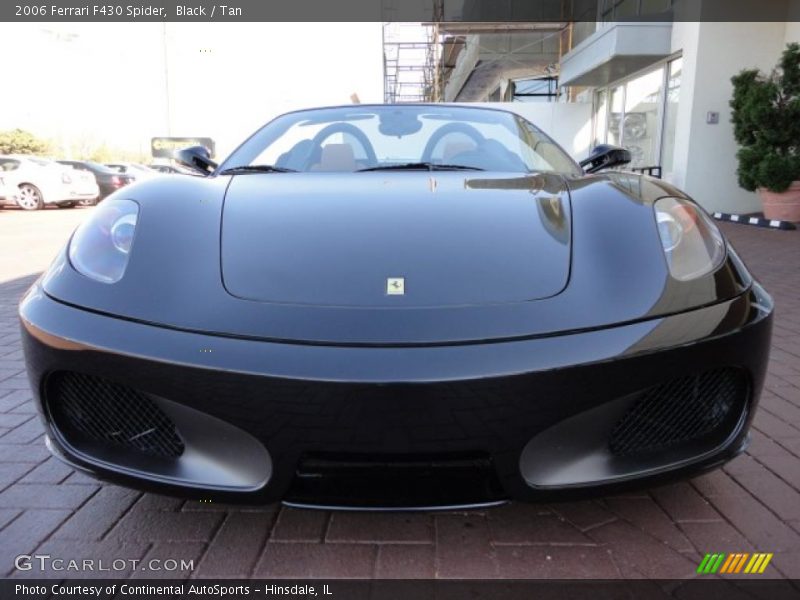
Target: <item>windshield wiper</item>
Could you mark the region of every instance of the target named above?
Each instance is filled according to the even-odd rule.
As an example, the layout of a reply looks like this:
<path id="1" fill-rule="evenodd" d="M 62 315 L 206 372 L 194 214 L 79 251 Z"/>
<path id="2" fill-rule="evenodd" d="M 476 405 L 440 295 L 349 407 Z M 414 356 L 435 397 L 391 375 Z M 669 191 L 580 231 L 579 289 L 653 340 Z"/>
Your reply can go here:
<path id="1" fill-rule="evenodd" d="M 293 172 L 297 172 L 296 170 L 287 168 L 279 167 L 271 165 L 246 165 L 242 166 L 232 167 L 224 170 L 219 174 L 226 175 L 244 174 L 253 173 L 262 173 L 277 172 L 282 173 Z"/>
<path id="2" fill-rule="evenodd" d="M 433 171 L 458 170 L 483 171 L 484 169 L 477 167 L 453 164 L 443 164 L 427 162 L 412 162 L 408 163 L 377 166 L 360 169 L 356 172 L 392 170 L 426 170 Z"/>

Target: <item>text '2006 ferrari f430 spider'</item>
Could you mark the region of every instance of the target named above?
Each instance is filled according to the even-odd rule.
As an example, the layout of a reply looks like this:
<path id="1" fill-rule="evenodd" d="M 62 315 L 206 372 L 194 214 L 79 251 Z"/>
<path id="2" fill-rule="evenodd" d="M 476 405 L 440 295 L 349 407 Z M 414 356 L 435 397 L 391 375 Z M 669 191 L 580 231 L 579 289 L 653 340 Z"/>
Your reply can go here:
<path id="1" fill-rule="evenodd" d="M 718 467 L 744 449 L 767 367 L 773 304 L 706 213 L 686 194 L 657 178 L 601 168 L 619 164 L 622 148 L 602 148 L 582 168 L 539 129 L 510 111 L 442 105 L 357 105 L 292 112 L 267 123 L 218 166 L 202 147 L 181 150 L 177 159 L 206 177 L 156 178 L 124 187 L 99 205 L 20 304 L 26 362 L 52 452 L 74 467 L 122 484 L 217 501 L 273 502 L 322 507 L 412 509 L 491 505 L 511 499 L 537 501 L 646 485 Z"/>

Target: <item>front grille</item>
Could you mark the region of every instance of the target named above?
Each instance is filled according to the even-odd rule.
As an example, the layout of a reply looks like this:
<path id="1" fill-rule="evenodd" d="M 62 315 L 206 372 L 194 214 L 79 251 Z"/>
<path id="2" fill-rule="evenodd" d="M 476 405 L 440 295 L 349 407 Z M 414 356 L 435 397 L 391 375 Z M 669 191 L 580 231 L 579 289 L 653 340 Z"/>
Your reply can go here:
<path id="1" fill-rule="evenodd" d="M 401 508 L 406 507 L 438 507 L 475 505 L 503 501 L 507 497 L 498 479 L 491 459 L 486 454 L 391 455 L 326 454 L 307 455 L 299 463 L 294 481 L 285 499 L 290 502 L 320 506 Z"/>
<path id="2" fill-rule="evenodd" d="M 164 458 L 177 458 L 184 452 L 184 445 L 176 430 L 175 424 L 148 396 L 132 388 L 98 377 L 71 372 L 63 372 L 53 376 L 48 383 L 47 399 L 54 422 L 68 441 L 87 441 L 113 445 L 149 455 Z"/>
<path id="3" fill-rule="evenodd" d="M 628 456 L 667 450 L 717 435 L 728 435 L 737 422 L 745 401 L 747 392 L 747 381 L 743 372 L 736 369 L 722 369 L 704 372 L 698 375 L 674 379 L 645 391 L 613 429 L 609 441 L 609 449 L 615 456 Z"/>

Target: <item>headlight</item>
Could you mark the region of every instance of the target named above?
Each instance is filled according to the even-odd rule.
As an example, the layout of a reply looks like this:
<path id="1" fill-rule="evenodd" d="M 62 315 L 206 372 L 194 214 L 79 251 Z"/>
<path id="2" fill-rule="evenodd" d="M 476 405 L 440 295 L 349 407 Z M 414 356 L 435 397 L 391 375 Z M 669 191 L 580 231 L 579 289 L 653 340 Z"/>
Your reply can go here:
<path id="1" fill-rule="evenodd" d="M 135 228 L 137 223 L 139 207 L 137 203 L 131 200 L 118 199 L 105 201 L 96 208 L 90 218 L 78 227 L 72 238 L 69 248 L 69 258 L 72 265 L 78 272 L 92 279 L 105 283 L 115 283 L 121 279 L 125 271 L 134 240 Z"/>
<path id="2" fill-rule="evenodd" d="M 725 255 L 725 246 L 721 233 L 713 221 L 700 209 L 690 202 L 677 198 L 662 198 L 654 203 L 657 226 L 671 275 L 676 279 L 683 281 L 694 279 L 712 272 L 722 263 Z"/>

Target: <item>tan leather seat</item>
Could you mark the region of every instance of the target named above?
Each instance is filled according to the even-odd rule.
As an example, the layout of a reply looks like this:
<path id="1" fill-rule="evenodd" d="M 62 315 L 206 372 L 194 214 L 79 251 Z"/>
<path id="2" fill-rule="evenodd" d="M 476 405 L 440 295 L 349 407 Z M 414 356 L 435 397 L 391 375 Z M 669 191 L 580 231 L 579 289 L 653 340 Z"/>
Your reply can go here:
<path id="1" fill-rule="evenodd" d="M 343 143 L 330 143 L 322 147 L 320 162 L 313 166 L 311 170 L 315 171 L 340 172 L 355 171 L 358 165 L 355 160 L 353 149 L 349 144 Z"/>

